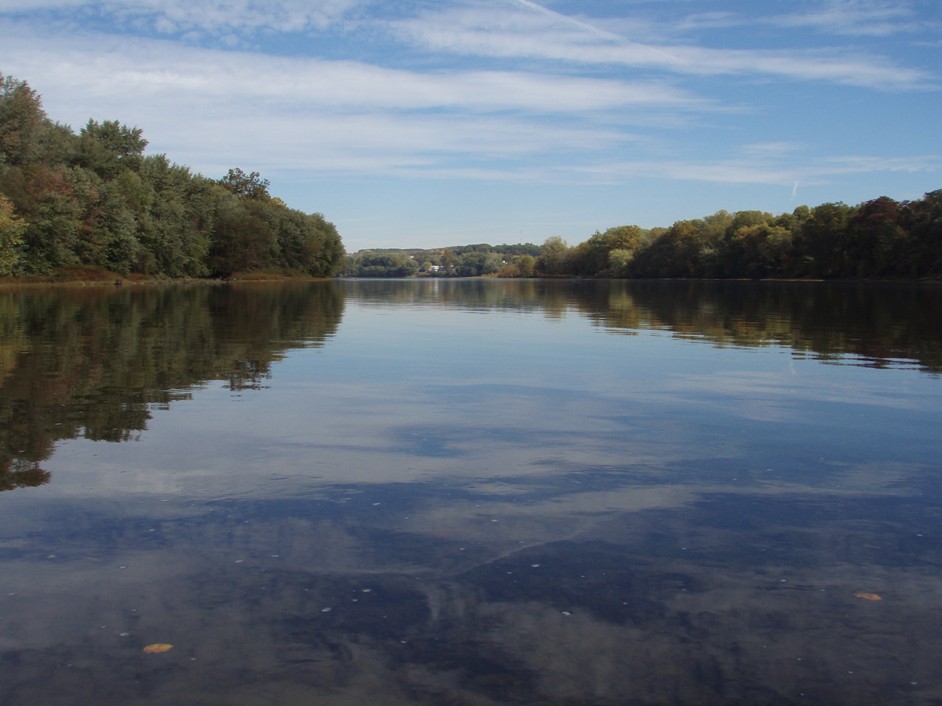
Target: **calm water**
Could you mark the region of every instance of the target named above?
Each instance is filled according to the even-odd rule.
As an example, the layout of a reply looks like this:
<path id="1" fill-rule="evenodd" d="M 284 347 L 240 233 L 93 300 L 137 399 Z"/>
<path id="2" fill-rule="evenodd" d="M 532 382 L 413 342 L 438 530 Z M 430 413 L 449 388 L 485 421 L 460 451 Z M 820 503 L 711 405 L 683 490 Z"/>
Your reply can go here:
<path id="1" fill-rule="evenodd" d="M 942 433 L 942 289 L 739 283 L 594 283 L 515 281 L 350 281 L 282 286 L 25 290 L 0 292 L 0 640 L 0 704 L 638 704 L 937 704 L 942 702 Z M 144 653 L 154 642 L 174 645 L 167 653 Z"/>

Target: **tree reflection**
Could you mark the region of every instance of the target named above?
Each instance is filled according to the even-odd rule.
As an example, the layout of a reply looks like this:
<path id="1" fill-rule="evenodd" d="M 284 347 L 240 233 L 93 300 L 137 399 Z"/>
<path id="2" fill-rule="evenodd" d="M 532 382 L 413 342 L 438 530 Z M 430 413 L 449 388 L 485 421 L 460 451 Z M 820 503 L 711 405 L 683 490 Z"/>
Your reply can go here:
<path id="1" fill-rule="evenodd" d="M 319 346 L 336 331 L 343 313 L 343 293 L 331 283 L 302 283 L 289 285 L 185 286 L 122 289 L 84 288 L 9 291 L 0 293 L 0 491 L 46 483 L 50 476 L 39 464 L 50 456 L 57 441 L 79 437 L 112 442 L 127 441 L 144 430 L 153 410 L 190 397 L 190 390 L 210 380 L 222 380 L 233 390 L 261 387 L 272 366 L 290 347 Z"/>
<path id="2" fill-rule="evenodd" d="M 657 329 L 722 346 L 756 347 L 778 345 L 825 360 L 854 356 L 870 366 L 885 366 L 904 359 L 930 372 L 942 372 L 942 334 L 937 323 L 942 317 L 942 289 L 938 285 L 676 280 L 563 280 L 541 279 L 519 280 L 433 280 L 391 280 L 375 281 L 353 280 L 345 283 L 349 295 L 368 305 L 407 304 L 421 303 L 464 309 L 521 309 L 542 311 L 547 317 L 557 319 L 574 310 L 614 333 L 632 333 L 641 330 Z"/>
<path id="3" fill-rule="evenodd" d="M 49 482 L 50 474 L 40 468 L 38 463 L 30 463 L 21 459 L 13 459 L 5 458 L 0 460 L 0 492 L 17 488 L 40 486 Z"/>
<path id="4" fill-rule="evenodd" d="M 612 331 L 660 328 L 681 336 L 705 340 L 719 346 L 759 347 L 777 345 L 824 360 L 844 359 L 851 355 L 863 364 L 884 367 L 908 360 L 929 372 L 942 372 L 942 335 L 937 324 L 942 314 L 942 289 L 936 286 L 810 283 L 690 282 L 651 281 L 647 282 L 613 282 L 610 286 L 587 290 L 577 306 Z"/>

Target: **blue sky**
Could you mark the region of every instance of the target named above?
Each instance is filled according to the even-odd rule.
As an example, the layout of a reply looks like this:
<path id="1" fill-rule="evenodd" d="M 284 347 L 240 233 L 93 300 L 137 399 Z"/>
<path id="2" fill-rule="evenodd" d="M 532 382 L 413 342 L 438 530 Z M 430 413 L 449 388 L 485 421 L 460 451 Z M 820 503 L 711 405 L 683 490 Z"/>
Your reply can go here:
<path id="1" fill-rule="evenodd" d="M 349 251 L 370 247 L 432 247 L 470 243 L 537 242 L 558 234 L 573 244 L 614 225 L 664 226 L 724 209 L 789 212 L 799 205 L 838 201 L 854 204 L 882 195 L 908 200 L 942 187 L 942 3 L 937 0 L 581 0 L 269 0 L 263 3 L 240 0 L 0 0 L 0 72 L 26 81 L 41 94 L 49 116 L 78 130 L 89 119 L 114 119 L 143 129 L 150 151 L 217 178 L 236 166 L 270 179 L 272 192 L 297 209 L 321 212 L 337 225 Z"/>

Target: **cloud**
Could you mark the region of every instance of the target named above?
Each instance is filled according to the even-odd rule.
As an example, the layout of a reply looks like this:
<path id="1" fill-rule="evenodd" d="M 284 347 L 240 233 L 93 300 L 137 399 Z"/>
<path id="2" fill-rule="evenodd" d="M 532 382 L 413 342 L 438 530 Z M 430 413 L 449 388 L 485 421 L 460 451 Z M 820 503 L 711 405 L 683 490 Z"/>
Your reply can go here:
<path id="1" fill-rule="evenodd" d="M 833 0 L 819 4 L 818 9 L 812 10 L 806 7 L 800 12 L 757 16 L 734 12 L 700 12 L 689 15 L 669 27 L 663 25 L 658 29 L 665 33 L 679 32 L 684 34 L 748 26 L 793 29 L 812 29 L 819 33 L 838 36 L 885 37 L 896 34 L 925 31 L 926 24 L 917 20 L 912 4 L 908 2 L 887 2 L 860 0 Z"/>
<path id="2" fill-rule="evenodd" d="M 612 161 L 599 165 L 574 169 L 587 178 L 593 178 L 603 183 L 616 183 L 632 177 L 641 177 L 722 184 L 757 184 L 787 186 L 794 190 L 798 182 L 805 186 L 822 184 L 840 176 L 862 174 L 936 172 L 942 167 L 942 162 L 938 155 L 888 158 L 870 155 L 845 156 L 822 158 L 797 158 L 784 162 L 777 153 L 762 155 L 748 155 L 741 158 L 721 160 L 704 159 L 698 160 L 640 160 Z"/>
<path id="3" fill-rule="evenodd" d="M 123 39 L 100 34 L 71 37 L 43 37 L 20 28 L 3 36 L 5 65 L 28 71 L 32 82 L 64 89 L 72 84 L 77 95 L 86 93 L 145 96 L 159 94 L 243 101 L 250 97 L 255 108 L 270 100 L 291 111 L 305 108 L 408 111 L 453 110 L 477 112 L 516 111 L 546 114 L 590 115 L 636 107 L 647 109 L 662 107 L 675 111 L 709 109 L 711 102 L 662 80 L 631 81 L 518 71 L 437 70 L 422 73 L 351 61 L 332 61 L 316 58 L 275 56 L 246 52 L 222 52 L 178 45 L 157 40 Z"/>
<path id="4" fill-rule="evenodd" d="M 869 2 L 857 0 L 834 0 L 825 4 L 822 10 L 774 16 L 769 19 L 770 23 L 777 26 L 791 28 L 811 28 L 822 32 L 839 35 L 883 37 L 899 33 L 909 33 L 925 29 L 924 25 L 916 21 L 912 8 L 909 4 L 897 2 Z"/>
<path id="5" fill-rule="evenodd" d="M 519 1 L 512 5 L 501 3 L 447 6 L 393 22 L 391 26 L 401 39 L 428 50 L 491 58 L 518 58 L 606 66 L 617 66 L 686 75 L 747 75 L 828 82 L 847 85 L 896 90 L 922 88 L 933 82 L 933 76 L 924 70 L 903 66 L 885 57 L 849 53 L 843 49 L 789 50 L 719 49 L 687 44 L 671 44 L 660 41 L 643 42 L 549 10 L 533 3 Z M 710 15 L 712 23 L 733 22 L 729 15 Z M 793 17 L 779 17 L 779 23 L 786 26 Z"/>
<path id="6" fill-rule="evenodd" d="M 365 0 L 272 0 L 263 4 L 240 0 L 202 0 L 195 2 L 184 0 L 16 0 L 0 0 L 0 12 L 24 14 L 28 12 L 55 10 L 59 11 L 81 9 L 85 14 L 97 15 L 121 22 L 145 26 L 166 34 L 193 31 L 211 34 L 220 34 L 233 31 L 247 31 L 270 30 L 286 32 L 297 32 L 323 28 L 339 21 L 356 8 L 365 4 Z"/>
<path id="7" fill-rule="evenodd" d="M 440 70 L 421 72 L 354 62 L 203 49 L 162 40 L 130 39 L 104 35 L 40 36 L 24 26 L 13 26 L 0 36 L 0 61 L 6 73 L 26 79 L 41 93 L 50 116 L 79 128 L 89 119 L 115 119 L 143 127 L 152 149 L 213 177 L 237 163 L 270 173 L 397 175 L 499 181 L 570 183 L 612 183 L 636 177 L 734 184 L 814 184 L 842 174 L 937 170 L 939 157 L 885 158 L 865 155 L 810 159 L 801 154 L 802 145 L 778 140 L 747 144 L 735 159 L 671 159 L 658 145 L 664 138 L 634 133 L 629 126 L 660 118 L 663 126 L 721 108 L 666 81 L 631 81 L 523 71 Z"/>
<path id="8" fill-rule="evenodd" d="M 0 37 L 3 72 L 26 79 L 42 94 L 49 115 L 78 129 L 89 119 L 115 119 L 142 126 L 154 150 L 171 152 L 172 158 L 201 169 L 220 169 L 220 160 L 293 168 L 305 165 L 321 171 L 443 167 L 457 154 L 471 159 L 470 170 L 482 170 L 488 160 L 505 164 L 525 157 L 603 151 L 638 139 L 626 129 L 634 117 L 641 122 L 662 111 L 666 116 L 710 110 L 712 103 L 665 82 L 620 80 L 524 72 L 443 70 L 421 73 L 358 62 L 214 51 L 159 40 L 129 39 L 103 35 L 39 36 L 20 26 Z"/>
<path id="9" fill-rule="evenodd" d="M 610 22 L 565 16 L 527 0 L 411 5 L 409 16 L 389 19 L 403 8 L 355 0 L 315 3 L 275 2 L 265 14 L 246 2 L 192 4 L 146 0 L 100 3 L 43 0 L 22 5 L 22 17 L 0 23 L 0 71 L 28 81 L 42 94 L 48 115 L 78 129 L 89 119 L 114 119 L 143 128 L 151 149 L 210 177 L 236 165 L 297 183 L 335 176 L 429 178 L 439 180 L 588 186 L 650 183 L 691 191 L 690 183 L 783 186 L 786 194 L 807 186 L 841 182 L 844 175 L 927 173 L 939 170 L 939 155 L 907 156 L 907 150 L 852 147 L 818 143 L 818 135 L 786 124 L 804 104 L 791 103 L 784 114 L 778 105 L 762 103 L 772 91 L 739 91 L 742 78 L 774 85 L 777 79 L 810 83 L 912 88 L 928 79 L 919 69 L 901 68 L 888 59 L 829 50 L 781 51 L 713 48 L 667 41 L 656 25 L 639 16 Z M 151 25 L 159 19 L 169 32 L 238 33 L 240 51 L 214 49 L 176 36 L 121 35 L 131 23 Z M 31 22 L 28 10 L 53 7 L 77 9 L 69 25 Z M 281 28 L 304 35 L 295 53 L 264 46 Z M 119 24 L 93 23 L 101 32 L 79 31 L 81 11 L 117 16 Z M 829 98 L 821 91 L 806 110 L 824 110 Z M 730 14 L 700 17 L 700 23 L 734 22 Z M 319 23 L 342 23 L 335 33 L 317 34 Z M 628 40 L 647 25 L 650 44 Z M 375 40 L 375 47 L 359 50 L 346 42 Z M 755 115 L 778 116 L 754 130 Z M 743 106 L 734 108 L 722 98 L 731 93 Z M 335 42 L 333 51 L 321 51 L 320 40 Z"/>

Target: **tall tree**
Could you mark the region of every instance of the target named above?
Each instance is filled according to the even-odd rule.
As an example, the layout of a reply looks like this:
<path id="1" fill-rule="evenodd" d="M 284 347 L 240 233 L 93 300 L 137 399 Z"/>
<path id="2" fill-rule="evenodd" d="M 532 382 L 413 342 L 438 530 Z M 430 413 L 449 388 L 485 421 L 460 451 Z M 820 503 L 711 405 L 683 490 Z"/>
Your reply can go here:
<path id="1" fill-rule="evenodd" d="M 109 180 L 117 177 L 126 169 L 136 172 L 140 170 L 143 160 L 143 154 L 148 142 L 143 137 L 142 129 L 135 127 L 128 127 L 117 121 L 105 121 L 101 123 L 90 119 L 79 135 L 79 147 L 78 162 L 84 167 L 94 172 L 104 179 Z"/>
<path id="2" fill-rule="evenodd" d="M 47 119 L 42 108 L 40 97 L 25 81 L 18 81 L 12 77 L 0 75 L 0 164 L 20 166 L 30 163 L 37 157 L 40 147 L 40 135 Z"/>
<path id="3" fill-rule="evenodd" d="M 220 181 L 222 186 L 239 197 L 254 200 L 270 200 L 269 190 L 270 182 L 266 179 L 262 179 L 259 172 L 253 171 L 247 174 L 241 168 L 232 168 Z"/>

